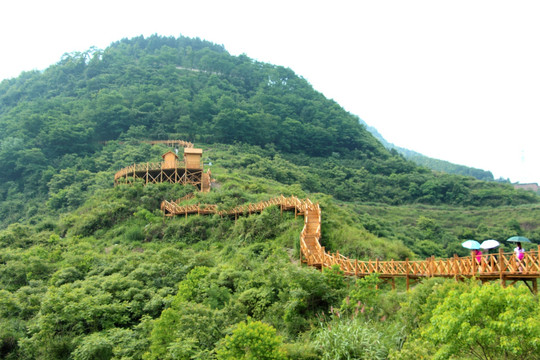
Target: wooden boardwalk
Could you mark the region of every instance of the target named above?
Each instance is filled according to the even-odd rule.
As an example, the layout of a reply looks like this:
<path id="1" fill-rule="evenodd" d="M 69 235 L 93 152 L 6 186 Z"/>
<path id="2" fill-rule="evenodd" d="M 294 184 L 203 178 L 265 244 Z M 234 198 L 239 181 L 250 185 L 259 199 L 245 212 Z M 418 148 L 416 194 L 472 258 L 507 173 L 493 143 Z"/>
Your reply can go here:
<path id="1" fill-rule="evenodd" d="M 301 261 L 308 265 L 322 269 L 338 265 L 345 275 L 360 277 L 364 277 L 373 273 L 377 273 L 381 279 L 391 282 L 395 288 L 395 278 L 405 278 L 408 290 L 411 282 L 431 277 L 442 277 L 460 279 L 475 277 L 483 282 L 497 280 L 505 287 L 508 281 L 514 283 L 518 281 L 524 281 L 534 294 L 538 292 L 537 279 L 540 275 L 540 245 L 537 250 L 527 251 L 523 260 L 518 263 L 512 253 L 503 253 L 501 249 L 498 254 L 484 254 L 479 264 L 473 256 L 438 259 L 431 257 L 425 260 L 385 261 L 375 260 L 361 261 L 343 256 L 339 252 L 333 253 L 326 252 L 325 248 L 320 244 L 321 234 L 321 212 L 319 204 L 314 204 L 308 199 L 303 200 L 293 196 L 289 197 L 282 196 L 254 204 L 247 204 L 227 210 L 218 210 L 217 205 L 179 205 L 180 201 L 163 201 L 160 208 L 166 216 L 172 216 L 194 214 L 218 214 L 222 216 L 238 216 L 258 213 L 270 206 L 279 206 L 282 211 L 295 211 L 295 215 L 302 215 L 304 219 L 304 226 L 300 234 Z"/>

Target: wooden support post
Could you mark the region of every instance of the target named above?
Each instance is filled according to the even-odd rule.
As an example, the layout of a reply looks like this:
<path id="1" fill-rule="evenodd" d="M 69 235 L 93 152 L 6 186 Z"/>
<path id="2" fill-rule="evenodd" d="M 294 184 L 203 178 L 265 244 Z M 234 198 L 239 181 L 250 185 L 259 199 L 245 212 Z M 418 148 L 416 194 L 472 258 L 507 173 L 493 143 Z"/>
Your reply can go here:
<path id="1" fill-rule="evenodd" d="M 537 272 L 540 272 L 540 245 L 538 245 L 537 253 L 536 255 L 538 264 L 536 265 L 538 265 Z"/>
<path id="2" fill-rule="evenodd" d="M 375 272 L 378 273 L 379 273 L 379 260 L 377 257 L 376 259 Z"/>
<path id="3" fill-rule="evenodd" d="M 532 287 L 531 289 L 531 285 L 530 287 L 526 279 L 522 279 L 522 280 L 524 283 L 528 288 L 531 292 L 532 293 L 534 294 L 534 291 Z M 518 280 L 516 280 L 510 285 L 514 285 Z"/>
<path id="4" fill-rule="evenodd" d="M 355 277 L 358 277 L 358 261 L 356 258 L 354 263 L 355 273 Z"/>
<path id="5" fill-rule="evenodd" d="M 472 273 L 470 275 L 474 277 L 477 271 L 477 264 L 475 256 L 473 252 L 471 250 L 471 256 L 472 268 L 471 266 Z"/>
<path id="6" fill-rule="evenodd" d="M 454 268 L 454 276 L 455 280 L 457 280 L 457 276 L 458 272 L 457 267 L 458 261 L 457 254 L 454 254 L 453 262 Z"/>
<path id="7" fill-rule="evenodd" d="M 324 264 L 325 251 L 325 247 L 321 247 L 320 255 L 321 267 L 321 271 L 322 271 Z"/>
<path id="8" fill-rule="evenodd" d="M 538 287 L 537 280 L 538 279 L 534 278 L 530 280 L 532 281 L 533 292 L 535 295 L 538 294 Z"/>
<path id="9" fill-rule="evenodd" d="M 499 255 L 498 259 L 499 265 L 499 276 L 501 285 L 503 288 L 506 287 L 506 281 L 504 275 L 505 265 L 504 263 L 503 252 L 502 248 L 499 248 Z"/>
<path id="10" fill-rule="evenodd" d="M 406 280 L 406 286 L 407 292 L 409 289 L 410 282 L 409 277 L 409 260 L 407 257 L 405 262 Z"/>

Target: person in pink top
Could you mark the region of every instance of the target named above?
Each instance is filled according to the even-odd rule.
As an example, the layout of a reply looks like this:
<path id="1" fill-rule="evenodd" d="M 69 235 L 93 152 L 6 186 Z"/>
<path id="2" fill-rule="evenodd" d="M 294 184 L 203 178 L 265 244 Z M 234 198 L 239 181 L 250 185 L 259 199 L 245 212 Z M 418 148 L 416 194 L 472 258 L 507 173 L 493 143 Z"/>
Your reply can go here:
<path id="1" fill-rule="evenodd" d="M 519 271 L 522 271 L 522 265 L 521 261 L 523 260 L 524 256 L 524 250 L 522 247 L 521 242 L 517 242 L 516 245 L 517 245 L 515 249 L 514 247 L 514 252 L 516 259 L 517 264 L 519 268 Z"/>
<path id="2" fill-rule="evenodd" d="M 478 265 L 482 264 L 481 263 L 482 258 L 482 254 L 481 250 L 477 249 L 473 249 L 475 250 L 472 250 L 472 255 L 475 259 Z M 481 270 L 481 268 L 479 265 L 477 268 L 478 272 L 482 271 Z"/>
<path id="3" fill-rule="evenodd" d="M 482 256 L 482 254 L 481 250 L 474 250 L 475 254 L 475 257 L 478 264 L 482 263 L 481 262 Z"/>

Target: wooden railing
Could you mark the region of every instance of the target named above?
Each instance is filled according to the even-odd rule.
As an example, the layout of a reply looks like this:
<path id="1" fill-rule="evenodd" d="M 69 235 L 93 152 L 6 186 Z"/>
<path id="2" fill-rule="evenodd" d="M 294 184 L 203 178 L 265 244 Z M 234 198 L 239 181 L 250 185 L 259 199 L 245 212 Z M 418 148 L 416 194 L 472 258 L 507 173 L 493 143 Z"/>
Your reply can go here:
<path id="1" fill-rule="evenodd" d="M 184 163 L 179 161 L 175 161 L 175 167 L 164 167 L 165 163 L 161 162 L 157 163 L 150 163 L 150 162 L 138 164 L 134 164 L 126 167 L 118 171 L 115 175 L 114 179 L 115 181 L 121 178 L 141 172 L 155 171 L 164 169 L 173 168 L 180 168 L 184 167 Z"/>
<path id="2" fill-rule="evenodd" d="M 115 174 L 114 178 L 115 182 L 122 178 L 126 178 L 131 176 L 134 177 L 142 173 L 146 173 L 154 171 L 159 171 L 171 169 L 182 169 L 186 166 L 183 161 L 175 161 L 173 167 L 163 162 L 155 163 L 149 163 L 151 162 L 130 165 L 120 170 Z M 202 164 L 199 168 L 202 169 Z"/>
<path id="3" fill-rule="evenodd" d="M 282 210 L 294 210 L 295 214 L 304 215 L 304 226 L 300 234 L 301 260 L 309 265 L 319 268 L 329 268 L 336 265 L 343 271 L 345 275 L 363 277 L 376 272 L 382 278 L 391 278 L 402 277 L 407 279 L 407 288 L 411 279 L 431 277 L 451 277 L 455 278 L 476 277 L 482 280 L 489 280 L 500 279 L 504 284 L 505 279 L 516 280 L 537 279 L 540 275 L 540 246 L 535 250 L 526 252 L 524 258 L 518 262 L 513 253 L 505 253 L 501 250 L 496 254 L 489 254 L 483 255 L 479 263 L 474 256 L 439 259 L 432 257 L 424 260 L 386 261 L 375 260 L 361 261 L 344 256 L 338 253 L 327 253 L 320 243 L 321 233 L 321 213 L 319 204 L 314 204 L 308 199 L 302 200 L 294 196 L 288 197 L 281 196 L 254 204 L 241 205 L 229 210 L 218 210 L 217 205 L 186 205 L 182 206 L 173 201 L 163 201 L 161 205 L 162 212 L 167 216 L 194 214 L 218 214 L 222 216 L 234 216 L 251 214 L 259 212 L 270 206 L 280 206 Z M 536 280 L 532 285 L 537 292 Z"/>
<path id="4" fill-rule="evenodd" d="M 193 143 L 187 141 L 179 140 L 153 140 L 149 141 L 140 141 L 143 143 L 147 143 L 152 145 L 157 144 L 163 144 L 167 146 L 174 146 L 188 148 L 193 148 Z"/>
<path id="5" fill-rule="evenodd" d="M 297 198 L 288 198 L 281 196 L 269 200 L 263 201 L 253 204 L 248 204 L 242 205 L 226 210 L 218 210 L 217 205 L 200 205 L 202 204 L 186 205 L 182 206 L 177 204 L 184 199 L 180 199 L 176 201 L 170 201 L 164 200 L 161 205 L 161 209 L 164 211 L 166 216 L 171 216 L 189 214 L 217 214 L 222 216 L 233 215 L 241 215 L 261 212 L 268 207 L 277 205 L 282 206 L 283 210 L 298 209 L 304 209 L 307 207 Z"/>
<path id="6" fill-rule="evenodd" d="M 165 144 L 163 145 L 174 147 L 193 148 L 193 143 L 187 141 L 181 140 L 133 140 L 136 142 L 149 144 L 153 145 L 158 144 Z M 100 143 L 105 145 L 110 141 L 100 141 Z M 118 144 L 124 144 L 127 142 L 123 141 L 118 141 Z"/>

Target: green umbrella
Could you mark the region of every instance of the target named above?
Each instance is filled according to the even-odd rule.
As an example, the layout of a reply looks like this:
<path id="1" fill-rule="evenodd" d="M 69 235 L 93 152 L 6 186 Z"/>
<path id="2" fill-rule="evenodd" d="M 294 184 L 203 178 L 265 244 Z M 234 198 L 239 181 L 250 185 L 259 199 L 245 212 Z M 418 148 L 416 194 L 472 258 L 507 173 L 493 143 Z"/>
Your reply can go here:
<path id="1" fill-rule="evenodd" d="M 513 236 L 506 240 L 508 242 L 531 242 L 528 238 L 521 236 Z"/>

